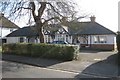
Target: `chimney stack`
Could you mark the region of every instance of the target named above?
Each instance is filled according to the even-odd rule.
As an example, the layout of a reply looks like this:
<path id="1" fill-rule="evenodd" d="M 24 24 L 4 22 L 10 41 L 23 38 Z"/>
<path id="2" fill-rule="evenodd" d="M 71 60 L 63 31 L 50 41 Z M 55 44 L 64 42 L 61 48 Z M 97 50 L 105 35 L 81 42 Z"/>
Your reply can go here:
<path id="1" fill-rule="evenodd" d="M 1 15 L 3 18 L 4 14 L 2 13 L 0 13 L 0 17 Z"/>
<path id="2" fill-rule="evenodd" d="M 91 22 L 95 22 L 95 18 L 97 18 L 95 16 L 91 16 L 90 18 Z"/>
<path id="3" fill-rule="evenodd" d="M 63 17 L 62 20 L 62 24 L 65 25 L 66 25 L 67 21 L 67 17 Z"/>

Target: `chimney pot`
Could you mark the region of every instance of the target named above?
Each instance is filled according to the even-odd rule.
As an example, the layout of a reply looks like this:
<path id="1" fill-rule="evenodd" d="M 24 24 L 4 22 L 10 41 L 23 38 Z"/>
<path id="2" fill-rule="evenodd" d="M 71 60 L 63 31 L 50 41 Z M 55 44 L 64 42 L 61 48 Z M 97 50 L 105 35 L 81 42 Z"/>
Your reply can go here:
<path id="1" fill-rule="evenodd" d="M 91 22 L 95 22 L 95 18 L 97 18 L 95 16 L 91 16 L 90 18 Z"/>
<path id="2" fill-rule="evenodd" d="M 1 15 L 3 18 L 4 14 L 2 13 L 0 13 L 0 17 Z"/>

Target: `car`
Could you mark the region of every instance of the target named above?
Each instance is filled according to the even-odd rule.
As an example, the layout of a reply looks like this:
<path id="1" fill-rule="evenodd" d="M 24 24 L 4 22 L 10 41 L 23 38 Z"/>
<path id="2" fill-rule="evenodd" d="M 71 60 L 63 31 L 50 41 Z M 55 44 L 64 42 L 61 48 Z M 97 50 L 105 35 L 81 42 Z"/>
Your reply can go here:
<path id="1" fill-rule="evenodd" d="M 54 41 L 49 44 L 61 44 L 69 46 L 77 46 L 78 49 L 80 49 L 80 45 L 75 44 L 77 45 L 73 44 L 71 44 L 65 41 Z"/>
<path id="2" fill-rule="evenodd" d="M 68 42 L 64 41 L 55 41 L 51 42 L 51 44 L 70 44 Z"/>

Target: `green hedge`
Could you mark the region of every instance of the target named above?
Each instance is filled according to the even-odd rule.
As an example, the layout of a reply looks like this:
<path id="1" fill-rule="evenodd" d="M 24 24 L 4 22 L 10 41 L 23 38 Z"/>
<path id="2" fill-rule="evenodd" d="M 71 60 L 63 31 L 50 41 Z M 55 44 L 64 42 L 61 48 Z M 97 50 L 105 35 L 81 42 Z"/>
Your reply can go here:
<path id="1" fill-rule="evenodd" d="M 30 43 L 26 44 L 19 43 L 15 44 L 4 44 L 3 47 L 3 53 L 12 54 L 20 55 L 24 56 L 37 57 L 47 58 L 52 59 L 63 60 L 67 61 L 65 60 L 71 60 L 75 59 L 77 54 L 78 54 L 79 50 L 79 47 L 77 46 L 72 46 L 60 45 L 46 44 L 28 44 Z"/>
<path id="2" fill-rule="evenodd" d="M 116 39 L 117 44 L 118 56 L 118 65 L 120 65 L 120 32 L 118 32 Z"/>
<path id="3" fill-rule="evenodd" d="M 116 39 L 118 52 L 120 53 L 120 33 L 118 33 Z"/>
<path id="4" fill-rule="evenodd" d="M 118 65 L 120 65 L 120 32 L 118 32 L 116 39 L 117 44 L 118 56 Z"/>

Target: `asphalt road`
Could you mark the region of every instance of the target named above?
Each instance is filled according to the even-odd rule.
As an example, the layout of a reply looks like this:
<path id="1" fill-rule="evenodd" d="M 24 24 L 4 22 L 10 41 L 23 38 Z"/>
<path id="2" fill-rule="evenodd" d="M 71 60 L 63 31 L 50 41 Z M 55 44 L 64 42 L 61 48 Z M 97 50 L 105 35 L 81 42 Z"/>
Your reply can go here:
<path id="1" fill-rule="evenodd" d="M 99 76 L 95 74 L 90 74 L 93 73 L 101 74 L 103 73 L 109 75 L 107 74 L 112 74 L 114 76 L 113 74 L 115 74 L 116 76 L 118 68 L 113 64 L 115 64 L 114 61 L 115 61 L 114 58 L 116 57 L 112 56 L 116 53 L 114 52 L 88 52 L 84 51 L 80 53 L 80 62 L 79 60 L 77 61 L 65 62 L 57 64 L 52 65 L 47 67 L 46 69 L 46 67 L 42 68 L 44 67 L 39 67 L 23 64 L 12 62 L 6 61 L 0 61 L 1 62 L 2 62 L 2 65 L 0 63 L 0 69 L 1 67 L 2 66 L 2 77 L 5 78 L 97 78 L 102 77 L 103 78 L 102 74 L 101 76 L 99 74 Z M 93 63 L 93 65 L 90 65 L 88 64 L 90 63 Z M 42 62 L 41 61 L 42 65 L 44 61 L 42 60 L 41 60 Z M 72 70 L 77 70 L 74 72 L 72 72 Z M 89 65 L 88 67 L 86 68 L 86 65 L 88 65 Z M 36 61 L 35 60 L 35 63 L 38 64 L 40 63 L 36 63 Z M 50 68 L 51 66 L 52 68 L 52 69 Z M 83 69 L 81 68 L 85 68 L 85 69 Z M 27 60 L 26 58 L 25 61 Z M 34 62 L 33 59 L 32 61 Z M 21 59 L 20 57 L 19 59 Z M 29 61 L 31 61 L 30 59 Z M 83 64 L 84 62 L 85 64 Z M 64 71 L 65 70 L 67 71 Z"/>
<path id="2" fill-rule="evenodd" d="M 68 77 L 72 78 L 77 74 L 74 73 L 64 72 L 50 69 L 38 67 L 34 67 L 34 66 L 27 65 L 16 63 L 3 61 L 3 65 L 2 70 L 3 70 L 2 74 L 3 72 L 2 77 L 5 78 L 67 78 Z"/>
<path id="3" fill-rule="evenodd" d="M 89 78 L 91 78 L 96 77 L 96 76 L 84 74 L 81 74 L 73 72 L 58 70 L 51 69 L 38 67 L 28 65 L 24 64 L 16 63 L 14 62 L 2 61 L 2 78 L 77 78 L 78 74 L 79 76 L 79 78 L 86 78 L 84 77 Z"/>

